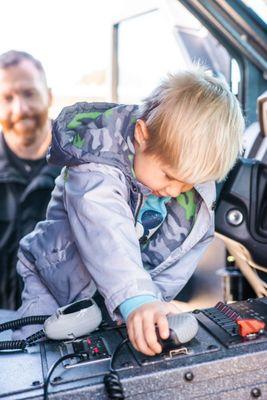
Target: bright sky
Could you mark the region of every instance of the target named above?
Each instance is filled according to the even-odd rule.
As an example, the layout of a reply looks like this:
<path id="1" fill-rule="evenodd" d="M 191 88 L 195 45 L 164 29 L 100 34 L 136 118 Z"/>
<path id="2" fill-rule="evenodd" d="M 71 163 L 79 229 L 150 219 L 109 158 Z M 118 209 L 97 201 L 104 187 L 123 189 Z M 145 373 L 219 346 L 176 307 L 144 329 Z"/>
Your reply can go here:
<path id="1" fill-rule="evenodd" d="M 0 53 L 12 49 L 26 50 L 38 58 L 43 63 L 47 76 L 49 85 L 53 88 L 54 93 L 70 93 L 82 76 L 97 70 L 107 70 L 111 64 L 111 22 L 132 11 L 139 11 L 140 7 L 154 6 L 158 0 L 1 0 L 1 4 L 0 43 Z M 251 0 L 255 6 L 255 2 L 260 4 L 263 0 Z"/>
<path id="2" fill-rule="evenodd" d="M 71 86 L 80 79 L 82 75 L 87 74 L 91 71 L 105 69 L 110 63 L 110 42 L 111 20 L 118 17 L 124 9 L 130 6 L 133 0 L 7 0 L 1 0 L 1 14 L 0 35 L 1 39 L 0 48 L 1 53 L 10 49 L 26 50 L 31 53 L 43 63 L 47 74 L 49 85 L 56 91 L 61 91 L 67 83 Z"/>
<path id="3" fill-rule="evenodd" d="M 0 48 L 1 52 L 12 49 L 26 50 L 41 60 L 47 73 L 49 83 L 53 88 L 60 87 L 68 82 L 77 80 L 83 72 L 87 73 L 91 70 L 103 69 L 106 65 L 107 60 L 106 56 L 108 47 L 107 39 L 110 26 L 110 11 L 102 12 L 112 3 L 106 0 L 48 0 L 44 1 L 36 0 L 8 0 L 1 3 L 1 12 L 0 37 L 5 39 L 1 41 Z"/>

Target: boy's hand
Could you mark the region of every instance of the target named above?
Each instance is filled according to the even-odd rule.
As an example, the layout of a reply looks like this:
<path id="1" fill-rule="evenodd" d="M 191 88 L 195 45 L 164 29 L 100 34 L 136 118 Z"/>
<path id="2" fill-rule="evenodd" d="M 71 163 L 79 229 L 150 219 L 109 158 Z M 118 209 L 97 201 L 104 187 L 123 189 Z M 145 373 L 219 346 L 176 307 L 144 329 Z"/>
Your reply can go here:
<path id="1" fill-rule="evenodd" d="M 160 337 L 163 339 L 167 339 L 169 335 L 169 330 L 168 321 L 166 317 L 169 313 L 176 314 L 179 312 L 178 308 L 172 303 L 157 301 L 153 301 L 153 302 L 145 304 L 134 311 L 130 314 L 127 320 L 127 330 L 130 341 L 136 350 L 141 352 L 144 354 L 152 356 L 161 353 L 162 349 L 157 339 L 155 324 L 158 328 Z"/>

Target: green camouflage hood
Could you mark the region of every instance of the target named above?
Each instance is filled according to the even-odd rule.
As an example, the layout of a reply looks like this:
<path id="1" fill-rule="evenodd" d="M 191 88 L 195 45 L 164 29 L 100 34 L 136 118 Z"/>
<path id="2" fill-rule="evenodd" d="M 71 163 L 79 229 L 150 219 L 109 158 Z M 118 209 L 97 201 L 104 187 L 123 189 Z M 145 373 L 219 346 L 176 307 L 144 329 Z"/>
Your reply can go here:
<path id="1" fill-rule="evenodd" d="M 52 135 L 52 144 L 49 151 L 48 158 L 49 163 L 60 166 L 70 166 L 93 162 L 108 164 L 119 168 L 128 175 L 131 175 L 131 164 L 129 161 L 134 153 L 133 140 L 134 130 L 138 106 L 132 105 L 120 105 L 112 103 L 91 103 L 81 102 L 63 109 L 53 124 Z"/>

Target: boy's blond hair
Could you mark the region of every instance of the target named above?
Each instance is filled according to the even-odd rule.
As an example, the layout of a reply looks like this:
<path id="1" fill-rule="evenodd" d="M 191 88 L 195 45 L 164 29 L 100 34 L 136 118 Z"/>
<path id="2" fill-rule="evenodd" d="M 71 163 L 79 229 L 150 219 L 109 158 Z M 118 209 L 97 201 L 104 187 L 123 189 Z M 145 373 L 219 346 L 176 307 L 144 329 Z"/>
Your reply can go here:
<path id="1" fill-rule="evenodd" d="M 179 179 L 189 183 L 195 184 L 210 180 L 222 180 L 233 166 L 242 148 L 242 135 L 244 128 L 244 121 L 238 101 L 223 80 L 213 77 L 201 67 L 197 67 L 189 71 L 182 71 L 168 77 L 144 102 L 141 118 L 145 120 L 150 135 L 146 152 L 153 155 L 166 165 L 177 170 L 179 175 Z"/>

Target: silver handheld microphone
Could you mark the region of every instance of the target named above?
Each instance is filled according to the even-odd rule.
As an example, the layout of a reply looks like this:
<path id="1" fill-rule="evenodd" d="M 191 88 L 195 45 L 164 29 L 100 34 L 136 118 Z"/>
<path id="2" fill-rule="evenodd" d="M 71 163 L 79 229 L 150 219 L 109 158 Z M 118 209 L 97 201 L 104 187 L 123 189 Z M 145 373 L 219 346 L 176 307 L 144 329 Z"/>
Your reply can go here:
<path id="1" fill-rule="evenodd" d="M 160 338 L 158 333 L 158 340 L 162 347 L 162 350 L 165 351 L 173 349 L 177 347 L 182 344 L 186 343 L 193 339 L 196 335 L 198 330 L 198 322 L 196 318 L 192 314 L 188 313 L 182 313 L 180 314 L 174 314 L 167 316 L 168 321 L 169 325 L 170 333 L 169 338 L 165 339 Z"/>

